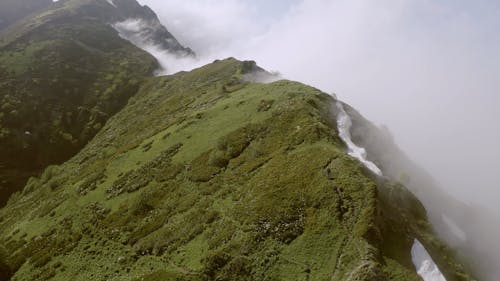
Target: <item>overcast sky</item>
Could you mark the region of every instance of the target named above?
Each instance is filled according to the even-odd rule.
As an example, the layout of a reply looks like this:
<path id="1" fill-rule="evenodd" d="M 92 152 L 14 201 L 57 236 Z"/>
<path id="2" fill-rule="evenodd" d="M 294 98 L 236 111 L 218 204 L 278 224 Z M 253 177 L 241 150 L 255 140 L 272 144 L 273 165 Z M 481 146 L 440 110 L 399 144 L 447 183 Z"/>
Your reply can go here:
<path id="1" fill-rule="evenodd" d="M 370 120 L 388 127 L 403 150 L 435 176 L 441 184 L 462 200 L 482 203 L 500 212 L 497 202 L 500 194 L 500 1 L 404 0 L 272 0 L 139 0 L 153 8 L 170 31 L 184 44 L 195 50 L 201 60 L 199 64 L 230 56 L 254 60 L 269 70 L 277 70 L 287 78 L 307 83 L 329 93 L 335 92 L 340 98 L 358 109 Z"/>

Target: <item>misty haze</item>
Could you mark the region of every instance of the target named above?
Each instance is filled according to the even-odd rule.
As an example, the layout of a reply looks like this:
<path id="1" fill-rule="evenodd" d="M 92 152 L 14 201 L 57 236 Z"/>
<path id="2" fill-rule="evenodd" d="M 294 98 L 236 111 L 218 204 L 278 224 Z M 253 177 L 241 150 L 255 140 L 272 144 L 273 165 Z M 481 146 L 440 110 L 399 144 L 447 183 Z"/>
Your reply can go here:
<path id="1" fill-rule="evenodd" d="M 499 205 L 500 113 L 500 4 L 495 1 L 335 0 L 0 0 L 0 280 L 278 280 L 497 281 L 500 275 L 500 209 Z"/>

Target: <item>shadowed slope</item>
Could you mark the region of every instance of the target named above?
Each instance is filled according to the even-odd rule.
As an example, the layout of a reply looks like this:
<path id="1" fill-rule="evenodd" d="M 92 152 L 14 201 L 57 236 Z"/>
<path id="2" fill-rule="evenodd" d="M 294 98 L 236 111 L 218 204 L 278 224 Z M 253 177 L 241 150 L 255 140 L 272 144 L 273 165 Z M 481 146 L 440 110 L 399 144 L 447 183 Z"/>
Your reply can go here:
<path id="1" fill-rule="evenodd" d="M 50 164 L 63 162 L 80 150 L 101 128 L 109 117 L 121 109 L 126 103 L 129 97 L 135 94 L 143 78 L 152 76 L 158 65 L 153 57 L 120 37 L 108 23 L 134 17 L 148 17 L 152 22 L 156 19 L 156 28 L 151 40 L 171 43 L 162 45 L 175 51 L 190 52 L 181 46 L 159 22 L 151 10 L 138 4 L 135 0 L 115 0 L 114 6 L 104 0 L 69 0 L 52 4 L 50 8 L 12 26 L 1 35 L 0 47 L 0 207 L 4 204 L 11 193 L 21 188 L 29 176 L 36 174 Z"/>

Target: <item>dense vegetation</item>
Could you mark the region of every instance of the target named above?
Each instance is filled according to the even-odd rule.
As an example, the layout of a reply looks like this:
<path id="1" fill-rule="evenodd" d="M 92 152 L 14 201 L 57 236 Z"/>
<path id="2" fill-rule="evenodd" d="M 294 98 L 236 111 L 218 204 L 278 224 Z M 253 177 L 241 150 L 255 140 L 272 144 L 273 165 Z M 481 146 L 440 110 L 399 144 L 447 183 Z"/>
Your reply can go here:
<path id="1" fill-rule="evenodd" d="M 143 16 L 158 20 L 149 8 L 140 6 L 135 0 L 115 0 L 115 7 L 103 0 L 69 0 L 52 4 L 51 8 L 25 21 L 16 23 L 1 37 L 0 46 L 0 207 L 4 204 L 11 193 L 22 188 L 29 176 L 37 174 L 50 164 L 61 163 L 75 154 L 101 129 L 107 119 L 123 107 L 131 96 L 136 93 L 142 80 L 150 76 L 157 67 L 157 62 L 153 57 L 120 37 L 108 22 L 123 20 L 129 17 Z M 168 37 L 168 31 L 158 22 L 156 34 L 171 43 L 162 47 L 186 51 L 173 37 Z"/>
<path id="2" fill-rule="evenodd" d="M 415 237 L 435 253 L 436 261 L 450 281 L 471 279 L 454 259 L 452 252 L 436 238 L 426 218 L 425 210 L 418 200 L 400 184 L 373 175 L 357 161 L 346 154 L 336 128 L 334 98 L 317 90 L 299 83 L 282 80 L 267 85 L 244 80 L 248 72 L 260 71 L 253 62 L 243 62 L 228 58 L 190 72 L 149 79 L 123 109 L 109 120 L 90 143 L 71 160 L 60 166 L 50 166 L 39 178 L 32 178 L 21 193 L 16 194 L 0 213 L 0 245 L 0 265 L 8 269 L 14 280 L 340 280 L 420 280 L 411 262 L 410 250 Z"/>

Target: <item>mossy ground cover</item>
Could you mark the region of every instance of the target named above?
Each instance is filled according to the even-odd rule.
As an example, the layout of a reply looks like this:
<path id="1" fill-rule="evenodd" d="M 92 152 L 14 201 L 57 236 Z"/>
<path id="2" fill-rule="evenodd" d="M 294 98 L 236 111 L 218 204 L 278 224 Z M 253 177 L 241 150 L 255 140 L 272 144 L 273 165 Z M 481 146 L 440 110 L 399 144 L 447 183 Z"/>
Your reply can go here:
<path id="1" fill-rule="evenodd" d="M 0 213 L 0 245 L 5 245 L 7 254 L 0 261 L 15 272 L 13 280 L 358 280 L 419 280 L 410 261 L 411 240 L 418 236 L 424 241 L 436 241 L 425 219 L 425 212 L 414 197 L 402 187 L 376 177 L 344 152 L 344 146 L 338 137 L 331 105 L 336 101 L 312 87 L 285 80 L 267 84 L 245 82 L 242 78 L 252 63 L 227 59 L 190 72 L 150 79 L 119 113 L 112 117 L 92 141 L 79 153 L 64 165 L 49 168 L 40 178 L 30 180 L 22 194 L 16 194 Z"/>

